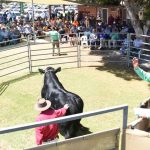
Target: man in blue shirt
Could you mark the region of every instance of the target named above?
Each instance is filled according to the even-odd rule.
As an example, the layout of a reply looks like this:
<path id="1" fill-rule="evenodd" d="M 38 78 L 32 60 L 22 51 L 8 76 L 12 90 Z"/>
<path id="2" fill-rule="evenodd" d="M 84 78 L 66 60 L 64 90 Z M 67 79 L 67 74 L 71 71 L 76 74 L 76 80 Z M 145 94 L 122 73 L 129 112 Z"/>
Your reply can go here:
<path id="1" fill-rule="evenodd" d="M 141 50 L 143 43 L 143 41 L 138 35 L 134 41 L 133 40 L 133 45 L 134 47 L 132 51 L 134 53 L 130 55 L 132 55 L 139 58 L 140 60 L 141 51 L 143 50 Z"/>

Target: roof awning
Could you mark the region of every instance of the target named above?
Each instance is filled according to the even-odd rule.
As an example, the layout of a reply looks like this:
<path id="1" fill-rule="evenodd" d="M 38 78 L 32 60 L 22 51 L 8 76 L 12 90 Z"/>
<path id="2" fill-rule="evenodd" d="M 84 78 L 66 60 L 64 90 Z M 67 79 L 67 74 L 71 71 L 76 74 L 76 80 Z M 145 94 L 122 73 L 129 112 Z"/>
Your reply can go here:
<path id="1" fill-rule="evenodd" d="M 41 4 L 54 5 L 81 5 L 74 0 L 33 0 L 33 3 L 37 4 Z M 21 2 L 32 3 L 32 0 L 8 0 L 6 1 L 15 2 Z"/>

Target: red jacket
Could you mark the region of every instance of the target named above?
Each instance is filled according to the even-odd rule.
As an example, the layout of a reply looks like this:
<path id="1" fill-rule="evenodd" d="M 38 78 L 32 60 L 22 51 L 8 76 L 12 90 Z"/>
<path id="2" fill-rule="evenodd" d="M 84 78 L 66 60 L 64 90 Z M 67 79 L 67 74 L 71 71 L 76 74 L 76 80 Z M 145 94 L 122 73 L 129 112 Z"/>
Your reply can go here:
<path id="1" fill-rule="evenodd" d="M 58 128 L 58 124 L 49 124 L 51 125 L 43 126 L 42 126 L 35 128 L 36 138 L 36 144 L 39 145 L 43 143 L 41 142 L 46 142 L 48 140 L 54 140 L 57 136 L 59 131 Z M 55 118 L 60 117 L 65 115 L 66 111 L 66 109 L 64 108 L 60 108 L 62 109 L 55 110 L 49 109 L 40 113 L 37 117 L 36 119 L 36 123 L 38 121 L 41 121 Z"/>

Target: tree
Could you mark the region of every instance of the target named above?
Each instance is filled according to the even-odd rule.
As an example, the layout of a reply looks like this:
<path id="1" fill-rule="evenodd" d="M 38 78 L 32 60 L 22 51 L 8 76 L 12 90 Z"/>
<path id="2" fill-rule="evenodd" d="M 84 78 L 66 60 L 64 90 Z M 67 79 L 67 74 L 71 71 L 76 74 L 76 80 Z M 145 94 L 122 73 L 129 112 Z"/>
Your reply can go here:
<path id="1" fill-rule="evenodd" d="M 150 0 L 124 0 L 124 4 L 131 20 L 131 22 L 133 26 L 136 33 L 137 34 L 144 34 L 146 33 L 148 29 L 148 25 L 147 21 L 149 20 L 146 20 L 150 18 L 147 16 L 146 15 L 149 10 L 148 5 L 149 7 Z M 142 14 L 142 11 L 145 15 L 146 16 L 141 19 L 139 15 L 141 11 Z"/>
<path id="2" fill-rule="evenodd" d="M 121 0 L 76 0 L 76 1 L 88 4 L 99 4 L 112 5 L 119 5 L 119 1 Z"/>
<path id="3" fill-rule="evenodd" d="M 137 34 L 145 34 L 147 32 L 148 28 L 148 20 L 150 20 L 150 0 L 77 0 L 84 3 L 86 3 L 84 2 L 91 4 L 97 4 L 114 5 L 120 5 L 121 1 L 122 1 L 128 13 L 131 20 L 131 22 L 136 33 Z M 138 14 L 140 14 L 143 13 L 144 15 L 145 16 L 141 19 L 140 15 Z"/>

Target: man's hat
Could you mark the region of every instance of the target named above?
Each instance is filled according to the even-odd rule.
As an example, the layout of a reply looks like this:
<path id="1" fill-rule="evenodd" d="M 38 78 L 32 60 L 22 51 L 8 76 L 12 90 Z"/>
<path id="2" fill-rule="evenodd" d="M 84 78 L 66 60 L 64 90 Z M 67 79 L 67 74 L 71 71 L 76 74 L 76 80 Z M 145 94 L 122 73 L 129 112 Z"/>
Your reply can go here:
<path id="1" fill-rule="evenodd" d="M 45 98 L 41 98 L 39 99 L 38 100 L 38 101 L 35 105 L 35 109 L 39 111 L 44 111 L 50 108 L 51 104 L 52 103 L 48 100 L 43 99 Z"/>

